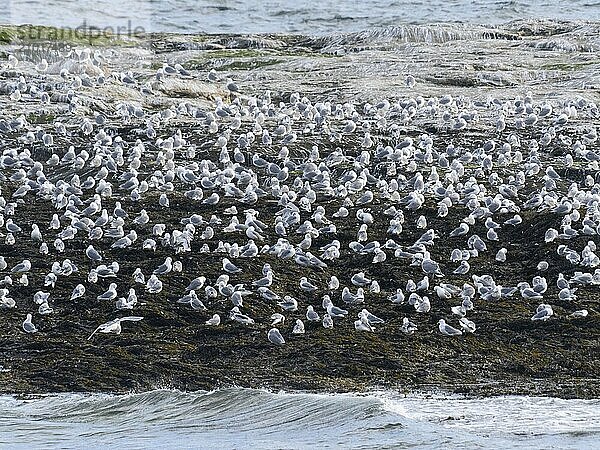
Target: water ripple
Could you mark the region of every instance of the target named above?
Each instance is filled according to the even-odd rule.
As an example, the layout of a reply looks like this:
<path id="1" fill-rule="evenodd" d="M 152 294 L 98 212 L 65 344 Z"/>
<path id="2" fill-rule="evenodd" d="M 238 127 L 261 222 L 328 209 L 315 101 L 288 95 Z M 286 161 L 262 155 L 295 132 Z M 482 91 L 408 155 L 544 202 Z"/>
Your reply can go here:
<path id="1" fill-rule="evenodd" d="M 418 24 L 441 22 L 481 23 L 496 24 L 515 20 L 551 17 L 572 20 L 600 20 L 600 4 L 583 0 L 571 0 L 566 7 L 565 1 L 555 0 L 481 0 L 474 2 L 466 2 L 458 0 L 405 1 L 371 0 L 365 8 L 365 3 L 348 0 L 327 0 L 316 2 L 289 0 L 273 0 L 259 3 L 248 0 L 208 2 L 199 2 L 192 0 L 136 0 L 125 2 L 110 0 L 81 0 L 74 2 L 67 0 L 13 0 L 4 8 L 0 8 L 0 22 L 17 24 L 30 23 L 58 26 L 77 27 L 85 23 L 103 28 L 120 26 L 130 21 L 134 27 L 141 26 L 148 31 L 192 32 L 221 33 L 225 32 L 258 33 L 290 32 L 305 34 L 317 34 L 358 31 L 395 25 Z"/>
<path id="2" fill-rule="evenodd" d="M 453 396 L 414 396 L 403 397 L 391 392 L 380 392 L 367 395 L 333 395 L 277 393 L 248 389 L 227 389 L 208 392 L 188 393 L 164 390 L 118 396 L 101 394 L 69 394 L 51 395 L 28 400 L 0 396 L 0 446 L 11 448 L 89 447 L 96 444 L 140 447 L 157 446 L 187 448 L 220 446 L 241 448 L 263 446 L 290 448 L 327 445 L 360 448 L 390 448 L 400 446 L 438 447 L 444 445 L 473 448 L 489 447 L 490 443 L 506 448 L 528 445 L 561 448 L 590 446 L 600 438 L 600 426 L 595 419 L 600 400 L 567 400 L 538 397 L 501 397 L 489 399 L 470 399 Z"/>

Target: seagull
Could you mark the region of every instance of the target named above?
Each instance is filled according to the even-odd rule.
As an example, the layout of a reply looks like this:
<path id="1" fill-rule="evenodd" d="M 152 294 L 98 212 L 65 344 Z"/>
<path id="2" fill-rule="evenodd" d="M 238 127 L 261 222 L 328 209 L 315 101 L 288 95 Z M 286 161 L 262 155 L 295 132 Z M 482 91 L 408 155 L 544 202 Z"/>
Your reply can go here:
<path id="1" fill-rule="evenodd" d="M 569 288 L 570 287 L 569 282 L 565 279 L 563 274 L 561 273 L 560 272 L 557 279 L 557 283 L 556 283 L 558 288 L 561 289 Z"/>
<path id="2" fill-rule="evenodd" d="M 429 288 L 429 279 L 427 275 L 425 277 L 416 284 L 416 291 L 427 291 Z"/>
<path id="3" fill-rule="evenodd" d="M 366 317 L 362 316 L 359 320 L 354 321 L 355 330 L 360 331 L 365 331 L 372 332 L 375 330 L 374 329 L 371 325 L 366 318 Z"/>
<path id="4" fill-rule="evenodd" d="M 346 133 L 353 133 L 356 129 L 357 125 L 356 124 L 353 120 L 348 120 L 346 124 L 343 129 L 343 132 Z"/>
<path id="5" fill-rule="evenodd" d="M 465 331 L 469 333 L 473 333 L 476 331 L 476 327 L 474 322 L 466 318 L 467 317 L 463 317 L 459 319 L 459 322 L 461 326 Z"/>
<path id="6" fill-rule="evenodd" d="M 460 304 L 462 305 L 452 306 L 451 308 L 451 312 L 461 318 L 465 316 L 467 311 L 464 305 Z"/>
<path id="7" fill-rule="evenodd" d="M 461 222 L 459 226 L 455 229 L 450 232 L 449 236 L 452 237 L 456 237 L 466 235 L 469 231 L 469 225 L 463 222 Z"/>
<path id="8" fill-rule="evenodd" d="M 5 224 L 6 230 L 10 233 L 15 234 L 21 232 L 22 230 L 18 225 L 13 222 L 13 220 L 9 218 L 9 219 L 6 220 L 6 226 Z"/>
<path id="9" fill-rule="evenodd" d="M 444 319 L 440 319 L 438 322 L 439 327 L 438 327 L 440 332 L 445 335 L 448 336 L 462 335 L 462 331 L 459 330 L 447 324 Z"/>
<path id="10" fill-rule="evenodd" d="M 16 307 L 16 303 L 14 299 L 9 297 L 5 297 L 6 294 L 0 296 L 0 307 L 3 308 L 12 308 Z"/>
<path id="11" fill-rule="evenodd" d="M 312 321 L 310 322 L 315 322 L 320 320 L 319 314 L 315 311 L 312 305 L 309 305 L 307 308 L 306 316 L 307 320 Z"/>
<path id="12" fill-rule="evenodd" d="M 191 281 L 186 288 L 186 291 L 197 290 L 201 289 L 204 285 L 206 281 L 206 277 L 202 276 L 199 276 Z"/>
<path id="13" fill-rule="evenodd" d="M 32 266 L 30 261 L 26 259 L 14 266 L 11 270 L 12 273 L 22 273 L 30 271 Z"/>
<path id="14" fill-rule="evenodd" d="M 301 277 L 299 284 L 301 289 L 306 292 L 310 292 L 309 293 L 313 292 L 317 290 L 317 288 L 314 284 L 310 283 L 307 279 L 307 277 Z"/>
<path id="15" fill-rule="evenodd" d="M 292 333 L 295 334 L 303 334 L 305 333 L 305 329 L 303 321 L 300 319 L 296 319 L 296 320 Z"/>
<path id="16" fill-rule="evenodd" d="M 44 302 L 40 304 L 38 309 L 38 313 L 43 315 L 50 314 L 54 311 L 53 310 L 49 305 L 47 302 Z"/>
<path id="17" fill-rule="evenodd" d="M 399 304 L 400 304 L 404 303 L 405 299 L 404 293 L 403 293 L 401 288 L 398 288 L 395 293 L 390 296 L 389 299 L 392 303 Z"/>
<path id="18" fill-rule="evenodd" d="M 358 315 L 359 318 L 364 317 L 371 325 L 376 324 L 381 324 L 385 323 L 385 321 L 369 312 L 367 309 L 362 309 L 360 313 Z"/>
<path id="19" fill-rule="evenodd" d="M 97 262 L 102 261 L 102 257 L 98 251 L 91 245 L 89 245 L 86 249 L 85 253 L 88 258 L 94 262 Z"/>
<path id="20" fill-rule="evenodd" d="M 178 300 L 177 303 L 188 304 L 195 310 L 205 311 L 207 309 L 203 303 L 198 297 L 194 290 L 191 290 L 190 292 Z"/>
<path id="21" fill-rule="evenodd" d="M 108 290 L 102 294 L 98 295 L 97 298 L 99 300 L 113 300 L 117 297 L 117 293 L 116 288 L 117 290 L 117 284 L 112 282 L 109 286 Z"/>
<path id="22" fill-rule="evenodd" d="M 38 331 L 36 327 L 32 322 L 32 314 L 28 313 L 26 318 L 22 325 L 23 330 L 27 333 L 34 333 Z"/>
<path id="23" fill-rule="evenodd" d="M 577 290 L 577 288 L 572 289 L 570 288 L 564 288 L 560 290 L 559 295 L 559 299 L 565 301 L 569 301 L 576 300 L 578 296 L 574 294 Z"/>
<path id="24" fill-rule="evenodd" d="M 434 274 L 437 276 L 443 276 L 443 273 L 441 271 L 438 263 L 430 259 L 426 258 L 425 260 L 424 258 L 421 264 L 421 267 L 424 273 L 429 274 Z"/>
<path id="25" fill-rule="evenodd" d="M 143 319 L 143 317 L 135 316 L 127 316 L 122 318 L 118 318 L 105 323 L 98 326 L 88 338 L 87 340 L 90 340 L 96 332 L 105 333 L 114 333 L 118 335 L 122 332 L 121 323 L 123 321 L 139 321 Z"/>
<path id="26" fill-rule="evenodd" d="M 354 294 L 349 291 L 348 287 L 344 287 L 342 291 L 341 297 L 343 302 L 350 304 L 356 304 L 364 302 L 364 293 L 363 288 L 358 288 L 357 292 L 358 293 Z"/>
<path id="27" fill-rule="evenodd" d="M 328 315 L 333 318 L 343 318 L 348 315 L 348 311 L 339 307 L 335 306 L 328 295 L 325 295 L 323 299 L 322 305 L 327 312 Z"/>
<path id="28" fill-rule="evenodd" d="M 212 326 L 216 326 L 220 325 L 221 320 L 219 314 L 214 314 L 210 319 L 205 322 L 206 325 Z"/>
<path id="29" fill-rule="evenodd" d="M 358 272 L 351 277 L 351 281 L 353 285 L 361 287 L 363 287 L 371 283 L 372 280 L 366 277 L 364 272 Z"/>
<path id="30" fill-rule="evenodd" d="M 215 69 L 214 68 L 210 70 L 207 76 L 208 80 L 212 82 L 218 81 L 218 75 Z"/>
<path id="31" fill-rule="evenodd" d="M 414 333 L 417 329 L 417 325 L 412 322 L 406 317 L 403 318 L 403 323 L 401 327 L 401 331 L 406 334 L 410 335 Z"/>
<path id="32" fill-rule="evenodd" d="M 259 279 L 255 281 L 251 284 L 255 287 L 269 287 L 272 285 L 273 279 L 272 272 L 269 271 L 264 277 Z"/>
<path id="33" fill-rule="evenodd" d="M 419 297 L 418 294 L 415 300 L 414 307 L 417 312 L 422 313 L 428 313 L 431 309 L 431 304 L 428 297 L 427 296 Z"/>
<path id="34" fill-rule="evenodd" d="M 240 312 L 239 307 L 235 306 L 230 312 L 229 317 L 230 319 L 243 324 L 246 325 L 250 325 L 255 323 L 255 321 L 251 318 L 249 316 L 245 315 Z"/>
<path id="35" fill-rule="evenodd" d="M 234 306 L 242 307 L 243 305 L 243 297 L 242 292 L 238 291 L 234 291 L 230 296 L 230 300 Z"/>
<path id="36" fill-rule="evenodd" d="M 172 259 L 170 256 L 165 259 L 164 263 L 154 270 L 153 273 L 155 275 L 163 275 L 167 274 L 172 271 L 173 268 Z"/>
<path id="37" fill-rule="evenodd" d="M 145 284 L 145 277 L 141 270 L 141 268 L 136 268 L 133 274 L 134 281 L 137 283 L 141 284 Z"/>
<path id="38" fill-rule="evenodd" d="M 134 295 L 133 299 L 121 297 L 118 298 L 115 303 L 115 308 L 118 310 L 129 309 L 133 309 L 133 308 L 137 302 L 137 299 Z"/>
<path id="39" fill-rule="evenodd" d="M 379 284 L 376 280 L 373 280 L 370 285 L 369 290 L 372 293 L 378 294 L 381 292 L 381 288 Z"/>
<path id="40" fill-rule="evenodd" d="M 271 315 L 271 320 L 273 321 L 270 326 L 274 326 L 281 323 L 282 325 L 285 321 L 285 316 L 279 313 L 275 313 Z"/>
<path id="41" fill-rule="evenodd" d="M 589 314 L 588 313 L 587 309 L 581 309 L 583 310 L 578 310 L 571 313 L 569 317 L 576 318 L 580 318 L 585 317 Z"/>
<path id="42" fill-rule="evenodd" d="M 279 330 L 276 328 L 271 328 L 268 332 L 267 334 L 268 340 L 272 343 L 276 345 L 281 345 L 285 344 L 285 341 Z"/>
<path id="43" fill-rule="evenodd" d="M 227 258 L 223 258 L 222 263 L 222 269 L 229 273 L 238 273 L 242 271 L 242 269 L 241 269 L 236 266 Z"/>
<path id="44" fill-rule="evenodd" d="M 34 303 L 38 305 L 43 304 L 41 303 L 47 302 L 50 296 L 50 292 L 38 291 L 34 294 L 33 299 Z"/>
<path id="45" fill-rule="evenodd" d="M 332 275 L 328 284 L 328 288 L 331 292 L 332 291 L 339 289 L 340 283 L 338 278 L 334 275 Z"/>
<path id="46" fill-rule="evenodd" d="M 507 249 L 505 248 L 501 248 L 497 253 L 495 257 L 496 261 L 500 262 L 504 262 L 506 261 Z"/>
<path id="47" fill-rule="evenodd" d="M 551 305 L 547 304 L 541 304 L 537 307 L 535 315 L 531 317 L 532 322 L 533 321 L 537 321 L 538 320 L 545 321 L 549 319 L 554 313 L 552 308 Z"/>
<path id="48" fill-rule="evenodd" d="M 290 296 L 286 295 L 283 299 L 277 303 L 284 311 L 287 311 L 292 312 L 297 311 L 298 307 L 298 303 L 297 300 Z"/>
<path id="49" fill-rule="evenodd" d="M 519 214 L 515 214 L 514 217 L 505 221 L 504 224 L 516 226 L 522 223 L 522 219 L 520 215 Z"/>
<path id="50" fill-rule="evenodd" d="M 148 280 L 146 284 L 146 290 L 150 293 L 158 293 L 162 291 L 163 285 L 162 281 L 155 275 L 153 273 Z"/>
<path id="51" fill-rule="evenodd" d="M 265 299 L 270 301 L 279 300 L 280 298 L 281 297 L 267 287 L 260 287 L 256 290 L 260 293 L 261 297 Z"/>
<path id="52" fill-rule="evenodd" d="M 40 242 L 43 240 L 42 237 L 41 233 L 37 224 L 33 224 L 32 226 L 31 239 L 36 242 Z"/>

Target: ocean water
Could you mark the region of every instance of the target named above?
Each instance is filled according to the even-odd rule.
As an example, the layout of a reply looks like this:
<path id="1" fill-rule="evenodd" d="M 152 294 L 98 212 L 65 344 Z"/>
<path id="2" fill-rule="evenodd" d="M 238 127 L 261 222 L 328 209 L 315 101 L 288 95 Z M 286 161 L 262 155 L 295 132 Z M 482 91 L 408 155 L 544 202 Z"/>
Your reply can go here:
<path id="1" fill-rule="evenodd" d="M 166 390 L 118 396 L 101 394 L 59 394 L 26 400 L 0 396 L 0 448 L 88 448 L 99 446 L 106 448 L 406 448 L 556 448 L 596 448 L 600 439 L 600 423 L 597 416 L 600 400 L 568 400 L 540 397 L 502 397 L 483 399 L 469 399 L 457 396 L 425 395 L 402 396 L 391 392 L 379 392 L 362 395 L 325 395 L 298 393 L 273 393 L 261 390 L 243 389 L 228 389 L 208 392 L 188 393 Z"/>
<path id="2" fill-rule="evenodd" d="M 552 18 L 570 20 L 600 20 L 600 2 L 593 0 L 484 0 L 473 1 L 451 0 L 370 0 L 364 3 L 351 0 L 272 0 L 261 2 L 249 0 L 133 0 L 125 2 L 116 0 L 6 0 L 0 6 L 0 23 L 22 24 L 29 23 L 75 28 L 84 25 L 115 29 L 119 27 L 124 31 L 138 28 L 148 31 L 199 33 L 285 33 L 316 34 L 355 31 L 408 24 L 421 24 L 439 22 L 456 22 L 486 24 L 497 24 L 519 19 Z"/>

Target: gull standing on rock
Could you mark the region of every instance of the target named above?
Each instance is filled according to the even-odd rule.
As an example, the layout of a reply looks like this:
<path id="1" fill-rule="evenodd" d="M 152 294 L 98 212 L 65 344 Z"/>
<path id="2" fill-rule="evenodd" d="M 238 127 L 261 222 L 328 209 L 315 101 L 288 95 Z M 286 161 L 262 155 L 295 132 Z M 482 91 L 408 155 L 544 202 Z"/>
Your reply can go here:
<path id="1" fill-rule="evenodd" d="M 268 340 L 272 343 L 276 345 L 281 345 L 285 344 L 285 341 L 279 330 L 276 328 L 271 328 L 268 332 L 267 334 Z"/>
<path id="2" fill-rule="evenodd" d="M 156 275 L 152 274 L 148 280 L 146 284 L 146 289 L 148 292 L 153 294 L 162 292 L 163 284 L 162 282 Z"/>
<path id="3" fill-rule="evenodd" d="M 539 321 L 537 320 L 545 321 L 549 319 L 554 313 L 552 308 L 551 305 L 547 304 L 541 304 L 537 307 L 535 315 L 531 317 L 532 322 L 533 321 Z"/>
<path id="4" fill-rule="evenodd" d="M 158 275 L 164 275 L 170 273 L 173 268 L 172 259 L 169 255 L 165 260 L 163 264 L 162 264 L 157 268 L 153 271 L 153 274 Z"/>
<path id="5" fill-rule="evenodd" d="M 223 258 L 222 263 L 222 268 L 227 272 L 232 274 L 241 272 L 242 270 L 235 265 L 227 258 Z"/>
<path id="6" fill-rule="evenodd" d="M 476 327 L 474 322 L 470 320 L 465 317 L 463 317 L 459 319 L 460 326 L 468 333 L 473 333 L 476 331 Z"/>
<path id="7" fill-rule="evenodd" d="M 307 308 L 306 316 L 307 320 L 312 321 L 310 322 L 315 322 L 320 320 L 319 314 L 315 311 L 312 305 L 309 305 Z"/>
<path id="8" fill-rule="evenodd" d="M 240 312 L 239 307 L 235 306 L 230 312 L 229 317 L 230 319 L 243 324 L 246 325 L 250 325 L 255 323 L 255 321 L 251 318 L 249 316 L 245 315 Z"/>
<path id="9" fill-rule="evenodd" d="M 102 294 L 98 295 L 97 298 L 99 300 L 114 300 L 117 296 L 117 284 L 112 282 L 109 286 L 108 290 Z"/>
<path id="10" fill-rule="evenodd" d="M 334 275 L 332 275 L 328 284 L 328 288 L 330 291 L 334 291 L 338 289 L 339 289 L 340 285 L 339 279 Z"/>
<path id="11" fill-rule="evenodd" d="M 439 327 L 438 325 L 439 330 L 443 335 L 450 336 L 462 335 L 462 331 L 459 330 L 447 324 L 444 319 L 440 319 L 438 322 Z"/>
<path id="12" fill-rule="evenodd" d="M 360 313 L 358 315 L 359 318 L 364 317 L 371 325 L 376 324 L 381 324 L 385 323 L 385 321 L 369 312 L 367 309 L 362 309 Z"/>
<path id="13" fill-rule="evenodd" d="M 275 313 L 271 315 L 271 320 L 273 321 L 270 326 L 274 326 L 281 323 L 282 325 L 285 321 L 285 316 L 279 313 Z"/>
<path id="14" fill-rule="evenodd" d="M 81 297 L 85 294 L 85 288 L 83 284 L 78 284 L 73 290 L 73 291 L 71 295 L 70 300 L 74 300 Z"/>
<path id="15" fill-rule="evenodd" d="M 305 333 L 305 329 L 303 321 L 300 319 L 296 319 L 296 320 L 292 333 L 295 334 L 303 334 Z"/>
<path id="16" fill-rule="evenodd" d="M 307 279 L 307 277 L 301 277 L 299 284 L 301 289 L 306 292 L 312 293 L 313 292 L 317 290 L 317 288 L 314 284 L 310 283 Z"/>
<path id="17" fill-rule="evenodd" d="M 575 311 L 569 315 L 569 317 L 574 318 L 580 318 L 587 317 L 588 315 L 588 310 L 586 309 L 581 309 L 583 310 L 579 310 Z"/>
<path id="18" fill-rule="evenodd" d="M 32 322 L 32 314 L 28 313 L 26 318 L 22 325 L 23 330 L 27 333 L 34 333 L 38 331 L 36 327 Z"/>
<path id="19" fill-rule="evenodd" d="M 287 311 L 292 312 L 297 311 L 298 307 L 298 303 L 297 300 L 290 296 L 286 295 L 283 299 L 277 303 L 284 311 Z"/>
<path id="20" fill-rule="evenodd" d="M 361 315 L 359 319 L 354 322 L 355 330 L 360 331 L 365 331 L 372 332 L 375 330 L 374 329 L 368 321 L 365 316 Z"/>
<path id="21" fill-rule="evenodd" d="M 371 283 L 372 280 L 366 277 L 364 272 L 359 272 L 355 274 L 354 274 L 351 279 L 352 284 L 359 287 L 363 287 Z"/>
<path id="22" fill-rule="evenodd" d="M 322 306 L 326 310 L 328 315 L 333 318 L 343 318 L 348 315 L 348 311 L 338 307 L 334 305 L 329 296 L 325 295 L 323 299 Z"/>
<path id="23" fill-rule="evenodd" d="M 403 318 L 403 323 L 401 327 L 401 331 L 406 334 L 410 335 L 414 333 L 417 329 L 417 325 L 412 322 L 406 317 Z"/>
<path id="24" fill-rule="evenodd" d="M 214 314 L 210 319 L 205 322 L 206 325 L 212 326 L 216 326 L 220 325 L 221 320 L 219 314 Z"/>
<path id="25" fill-rule="evenodd" d="M 30 271 L 32 266 L 30 261 L 26 259 L 14 266 L 11 270 L 11 272 L 16 273 L 22 273 Z"/>
<path id="26" fill-rule="evenodd" d="M 91 245 L 89 245 L 86 249 L 85 254 L 86 252 L 86 255 L 91 261 L 96 262 L 102 261 L 102 257 L 98 251 Z"/>

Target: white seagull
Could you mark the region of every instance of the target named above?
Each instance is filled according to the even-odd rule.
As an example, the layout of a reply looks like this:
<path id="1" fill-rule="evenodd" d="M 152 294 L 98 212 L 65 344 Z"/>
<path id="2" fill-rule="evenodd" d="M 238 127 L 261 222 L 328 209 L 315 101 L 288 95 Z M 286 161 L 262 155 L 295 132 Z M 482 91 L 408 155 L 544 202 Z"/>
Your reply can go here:
<path id="1" fill-rule="evenodd" d="M 88 338 L 89 341 L 96 332 L 105 333 L 114 333 L 118 335 L 122 332 L 121 321 L 139 321 L 143 319 L 143 317 L 135 316 L 127 316 L 122 318 L 118 318 L 105 323 L 98 326 L 94 331 Z"/>

